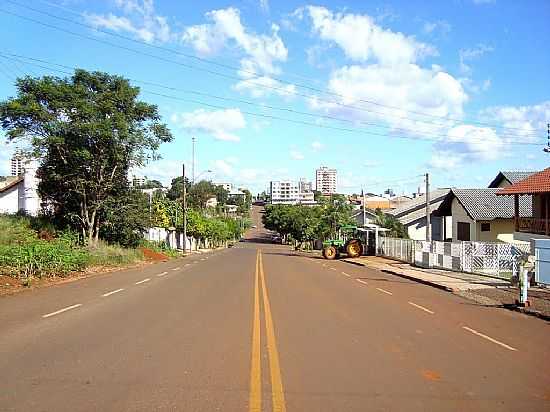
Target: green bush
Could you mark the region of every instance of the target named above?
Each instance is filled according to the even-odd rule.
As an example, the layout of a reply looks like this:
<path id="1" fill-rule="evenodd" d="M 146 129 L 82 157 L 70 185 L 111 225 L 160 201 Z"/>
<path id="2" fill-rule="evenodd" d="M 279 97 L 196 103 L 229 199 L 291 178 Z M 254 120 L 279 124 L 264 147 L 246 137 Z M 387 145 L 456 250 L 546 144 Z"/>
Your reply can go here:
<path id="1" fill-rule="evenodd" d="M 94 249 L 88 249 L 80 245 L 78 233 L 68 230 L 58 231 L 47 219 L 24 216 L 2 215 L 0 219 L 0 274 L 26 279 L 32 277 L 57 276 L 64 276 L 71 272 L 82 270 L 88 266 L 101 265 L 117 266 L 132 263 L 143 259 L 143 253 L 136 249 L 127 249 L 117 245 L 112 245 L 102 242 Z M 48 239 L 39 239 L 39 234 Z"/>

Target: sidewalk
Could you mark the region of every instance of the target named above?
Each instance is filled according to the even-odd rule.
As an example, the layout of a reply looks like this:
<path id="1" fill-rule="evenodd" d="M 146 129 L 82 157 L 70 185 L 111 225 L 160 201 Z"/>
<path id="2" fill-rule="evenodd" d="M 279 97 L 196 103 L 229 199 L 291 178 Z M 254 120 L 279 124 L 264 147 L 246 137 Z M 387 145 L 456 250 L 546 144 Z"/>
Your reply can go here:
<path id="1" fill-rule="evenodd" d="M 342 259 L 342 261 L 353 264 L 376 269 L 434 287 L 449 291 L 485 306 L 503 307 L 539 317 L 546 320 L 550 320 L 550 290 L 541 288 L 529 288 L 528 297 L 531 305 L 524 308 L 515 306 L 515 302 L 519 295 L 518 287 L 512 287 L 508 281 L 481 276 L 473 274 L 435 269 L 425 269 L 414 267 L 409 264 L 381 257 L 369 256 Z"/>
<path id="2" fill-rule="evenodd" d="M 348 258 L 342 260 L 349 263 L 372 268 L 387 272 L 415 281 L 452 292 L 493 288 L 497 286 L 503 287 L 509 285 L 509 282 L 501 279 L 495 279 L 477 275 L 436 269 L 425 269 L 414 267 L 409 264 L 381 257 L 369 256 L 365 256 L 357 258 Z"/>

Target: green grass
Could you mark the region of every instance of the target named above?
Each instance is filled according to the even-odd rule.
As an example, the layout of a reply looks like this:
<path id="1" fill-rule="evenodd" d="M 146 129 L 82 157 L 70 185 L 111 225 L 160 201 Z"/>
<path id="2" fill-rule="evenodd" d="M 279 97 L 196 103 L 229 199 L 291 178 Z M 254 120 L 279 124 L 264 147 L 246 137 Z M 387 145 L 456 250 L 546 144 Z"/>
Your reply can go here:
<path id="1" fill-rule="evenodd" d="M 95 248 L 91 249 L 79 245 L 77 235 L 70 231 L 57 231 L 46 219 L 6 215 L 0 215 L 0 274 L 14 277 L 27 281 L 32 277 L 65 276 L 72 272 L 80 271 L 90 266 L 116 266 L 134 263 L 143 259 L 143 254 L 138 249 L 128 249 L 102 242 Z"/>

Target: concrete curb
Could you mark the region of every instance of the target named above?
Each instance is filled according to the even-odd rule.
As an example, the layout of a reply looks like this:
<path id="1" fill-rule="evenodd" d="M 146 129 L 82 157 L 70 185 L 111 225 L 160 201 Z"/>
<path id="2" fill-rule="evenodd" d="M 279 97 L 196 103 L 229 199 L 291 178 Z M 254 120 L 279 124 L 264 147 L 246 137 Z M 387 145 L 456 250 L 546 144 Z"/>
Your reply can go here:
<path id="1" fill-rule="evenodd" d="M 378 270 L 385 272 L 419 283 L 423 284 L 449 292 L 454 292 L 455 290 L 453 288 L 439 284 L 438 283 L 422 279 L 412 276 L 406 274 L 402 272 L 397 271 L 394 269 L 384 269 L 377 267 L 370 266 L 357 262 L 350 261 L 346 259 L 341 259 L 341 261 L 358 266 L 360 266 Z"/>
<path id="2" fill-rule="evenodd" d="M 357 262 L 350 261 L 346 259 L 340 259 L 345 263 L 368 268 L 382 271 L 393 274 L 400 277 L 407 279 L 436 288 L 455 294 L 461 291 L 442 285 L 438 284 L 434 282 L 428 281 L 411 276 L 395 270 L 389 269 L 383 269 L 378 267 L 370 266 Z M 550 322 L 550 316 L 544 314 L 537 311 L 528 310 L 526 308 L 509 305 L 501 305 L 495 306 L 502 308 L 521 313 L 530 316 L 536 317 L 543 320 Z M 465 299 L 474 300 L 469 298 L 458 293 L 458 295 Z"/>

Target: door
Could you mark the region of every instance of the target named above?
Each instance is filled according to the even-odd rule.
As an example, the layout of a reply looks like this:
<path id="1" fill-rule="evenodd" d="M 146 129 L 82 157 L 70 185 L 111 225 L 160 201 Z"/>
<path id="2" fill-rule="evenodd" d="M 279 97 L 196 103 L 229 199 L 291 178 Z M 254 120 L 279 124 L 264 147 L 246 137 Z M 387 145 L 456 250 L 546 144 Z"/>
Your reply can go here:
<path id="1" fill-rule="evenodd" d="M 470 241 L 470 223 L 462 222 L 457 222 L 457 240 L 460 241 Z"/>

